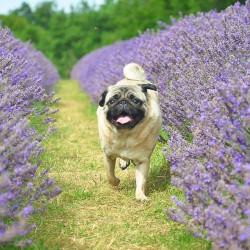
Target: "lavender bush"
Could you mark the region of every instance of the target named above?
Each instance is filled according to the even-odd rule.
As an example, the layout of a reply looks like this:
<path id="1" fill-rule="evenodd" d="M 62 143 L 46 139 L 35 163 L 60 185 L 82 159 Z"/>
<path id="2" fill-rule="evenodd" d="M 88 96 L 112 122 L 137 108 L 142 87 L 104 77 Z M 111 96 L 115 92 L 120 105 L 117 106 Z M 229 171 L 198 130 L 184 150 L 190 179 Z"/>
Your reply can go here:
<path id="1" fill-rule="evenodd" d="M 51 87 L 55 83 L 58 78 L 56 71 L 51 64 L 45 65 L 47 60 L 41 53 L 36 51 L 31 45 L 22 42 L 14 38 L 12 33 L 6 28 L 0 28 L 0 245 L 5 244 L 16 239 L 26 234 L 35 225 L 28 223 L 29 215 L 44 208 L 46 201 L 59 193 L 60 189 L 55 185 L 53 180 L 47 177 L 47 170 L 38 170 L 38 163 L 37 156 L 42 150 L 40 141 L 55 128 L 49 125 L 43 134 L 38 134 L 35 129 L 30 126 L 30 119 L 42 115 L 44 119 L 43 123 L 50 119 L 47 115 L 56 111 L 48 108 L 49 104 L 54 102 L 53 97 L 53 93 L 46 93 L 45 88 Z M 20 246 L 31 242 L 30 240 L 20 240 L 15 243 Z M 39 109 L 37 103 L 43 103 Z"/>
<path id="2" fill-rule="evenodd" d="M 163 127 L 170 137 L 168 144 L 164 150 L 167 158 L 171 163 L 172 183 L 184 190 L 185 196 L 183 200 L 173 197 L 174 207 L 165 211 L 173 219 L 185 224 L 195 235 L 212 241 L 214 249 L 250 249 L 250 163 L 249 159 L 250 95 L 250 2 L 246 1 L 245 5 L 236 4 L 219 13 L 215 11 L 187 16 L 179 20 L 173 20 L 172 25 L 161 24 L 162 28 L 155 33 L 148 32 L 130 40 L 99 49 L 98 55 L 93 52 L 76 64 L 72 74 L 88 92 L 92 97 L 93 101 L 97 101 L 97 97 L 108 85 L 113 84 L 121 78 L 122 67 L 129 62 L 136 62 L 142 65 L 149 74 L 148 78 L 158 84 L 160 103 L 163 114 Z M 89 61 L 92 67 L 89 74 Z"/>
<path id="3" fill-rule="evenodd" d="M 213 92 L 213 97 L 207 100 L 202 100 L 200 114 L 193 117 L 193 122 L 191 130 L 194 136 L 192 144 L 187 144 L 183 146 L 182 138 L 180 138 L 178 133 L 173 133 L 170 143 L 172 151 L 166 153 L 172 164 L 172 173 L 176 176 L 171 179 L 174 184 L 180 186 L 185 192 L 185 201 L 180 201 L 174 197 L 173 198 L 178 208 L 172 209 L 168 212 L 172 218 L 186 224 L 196 235 L 205 237 L 212 240 L 215 249 L 249 249 L 250 245 L 250 234 L 249 229 L 250 223 L 250 183 L 249 142 L 247 139 L 247 133 L 250 123 L 250 94 L 249 90 L 250 84 L 250 75 L 243 71 L 233 70 L 231 67 L 227 73 L 227 78 L 226 82 L 218 82 Z M 178 152 L 179 148 L 178 143 L 183 148 Z M 193 220 L 189 220 L 190 216 Z"/>

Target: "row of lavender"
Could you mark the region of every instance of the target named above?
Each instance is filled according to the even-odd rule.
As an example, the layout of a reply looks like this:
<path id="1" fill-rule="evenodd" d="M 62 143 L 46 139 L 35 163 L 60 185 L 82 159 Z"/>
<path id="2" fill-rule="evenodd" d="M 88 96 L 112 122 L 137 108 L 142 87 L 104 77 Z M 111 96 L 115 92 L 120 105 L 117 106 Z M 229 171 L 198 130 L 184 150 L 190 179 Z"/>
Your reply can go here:
<path id="1" fill-rule="evenodd" d="M 51 121 L 49 114 L 56 111 L 48 108 L 50 103 L 54 102 L 53 97 L 54 93 L 49 90 L 57 81 L 59 77 L 55 68 L 41 52 L 37 51 L 28 43 L 24 43 L 16 39 L 9 29 L 0 27 L 0 244 L 6 244 L 13 241 L 17 244 L 22 245 L 29 243 L 29 240 L 23 240 L 22 236 L 26 234 L 35 226 L 28 221 L 30 214 L 43 209 L 47 200 L 58 194 L 61 191 L 47 175 L 47 170 L 39 170 L 38 156 L 42 149 L 40 141 L 54 129 L 51 125 L 47 125 L 43 133 L 38 134 L 35 129 L 31 127 L 30 123 L 31 119 L 44 122 Z"/>
<path id="2" fill-rule="evenodd" d="M 236 4 L 219 13 L 214 11 L 187 16 L 178 21 L 174 20 L 170 26 L 161 23 L 161 28 L 156 32 L 149 31 L 134 38 L 101 48 L 83 57 L 73 68 L 71 77 L 78 79 L 81 86 L 92 98 L 93 102 L 97 102 L 101 93 L 107 86 L 115 83 L 122 78 L 122 67 L 129 62 L 139 63 L 146 69 L 149 79 L 158 85 L 160 103 L 163 114 L 163 126 L 170 136 L 169 144 L 164 150 L 167 158 L 171 163 L 172 183 L 184 190 L 185 199 L 180 201 L 177 197 L 172 197 L 174 204 L 172 208 L 165 211 L 171 218 L 184 224 L 196 235 L 212 241 L 214 249 L 250 249 L 250 142 L 250 13 L 250 1 L 246 1 L 245 5 Z"/>

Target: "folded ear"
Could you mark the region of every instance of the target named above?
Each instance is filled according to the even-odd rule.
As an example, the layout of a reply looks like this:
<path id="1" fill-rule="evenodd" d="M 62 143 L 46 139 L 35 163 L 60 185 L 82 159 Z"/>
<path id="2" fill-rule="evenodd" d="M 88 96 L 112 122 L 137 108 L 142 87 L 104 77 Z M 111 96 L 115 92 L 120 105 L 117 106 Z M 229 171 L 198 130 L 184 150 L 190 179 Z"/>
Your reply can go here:
<path id="1" fill-rule="evenodd" d="M 152 84 L 139 84 L 140 87 L 141 85 L 142 91 L 142 92 L 146 93 L 148 89 L 156 91 L 157 89 L 156 85 Z"/>
<path id="2" fill-rule="evenodd" d="M 103 107 L 104 105 L 106 96 L 108 92 L 106 89 L 101 95 L 102 98 L 101 99 L 99 102 L 99 106 Z"/>

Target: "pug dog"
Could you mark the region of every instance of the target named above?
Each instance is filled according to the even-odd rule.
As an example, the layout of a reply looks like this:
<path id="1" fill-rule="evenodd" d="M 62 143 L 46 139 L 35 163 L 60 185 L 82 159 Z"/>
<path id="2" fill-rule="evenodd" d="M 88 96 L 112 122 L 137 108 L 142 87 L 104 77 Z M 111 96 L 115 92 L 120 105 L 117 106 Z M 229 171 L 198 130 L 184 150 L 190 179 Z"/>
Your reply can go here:
<path id="1" fill-rule="evenodd" d="M 162 120 L 160 108 L 158 102 L 158 95 L 156 86 L 147 80 L 144 69 L 136 63 L 130 63 L 123 68 L 124 79 L 114 85 L 108 87 L 102 94 L 97 111 L 98 125 L 98 129 L 102 150 L 104 154 L 104 165 L 106 170 L 109 183 L 114 186 L 119 185 L 120 181 L 115 175 L 115 169 L 116 159 L 120 159 L 120 168 L 125 169 L 129 164 L 131 160 L 136 167 L 136 200 L 145 201 L 149 198 L 145 195 L 145 190 L 151 155 L 157 142 L 159 132 Z"/>

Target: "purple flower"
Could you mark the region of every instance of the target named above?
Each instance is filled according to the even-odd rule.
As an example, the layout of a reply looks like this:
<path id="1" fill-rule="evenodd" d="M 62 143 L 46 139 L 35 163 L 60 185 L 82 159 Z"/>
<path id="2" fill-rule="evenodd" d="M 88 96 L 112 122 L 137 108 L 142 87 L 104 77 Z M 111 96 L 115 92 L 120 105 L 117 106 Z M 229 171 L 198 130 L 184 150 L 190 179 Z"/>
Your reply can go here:
<path id="1" fill-rule="evenodd" d="M 33 212 L 33 207 L 30 205 L 28 205 L 22 209 L 22 212 L 23 216 L 26 216 Z"/>

